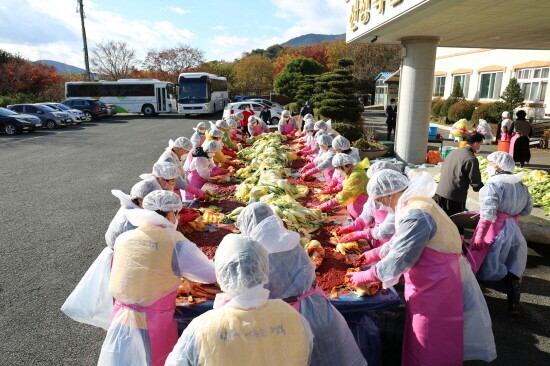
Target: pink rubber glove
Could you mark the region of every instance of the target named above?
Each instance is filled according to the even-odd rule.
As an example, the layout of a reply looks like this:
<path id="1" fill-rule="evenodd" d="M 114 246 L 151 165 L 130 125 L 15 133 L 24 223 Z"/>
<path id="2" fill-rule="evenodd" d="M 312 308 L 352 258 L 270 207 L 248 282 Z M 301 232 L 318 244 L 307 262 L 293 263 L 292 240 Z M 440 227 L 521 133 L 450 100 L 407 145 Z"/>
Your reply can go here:
<path id="1" fill-rule="evenodd" d="M 312 175 L 318 173 L 319 173 L 319 169 L 318 168 L 314 166 L 314 167 L 305 172 L 304 175 Z M 313 165 L 315 165 L 314 163 Z"/>
<path id="2" fill-rule="evenodd" d="M 310 169 L 316 166 L 315 165 L 315 164 L 310 162 L 310 163 L 307 164 L 300 169 L 300 173 L 304 173 Z"/>
<path id="3" fill-rule="evenodd" d="M 381 247 L 378 247 L 363 253 L 361 256 L 356 259 L 354 264 L 358 266 L 362 266 L 367 265 L 373 262 L 376 262 L 381 260 L 380 253 Z"/>
<path id="4" fill-rule="evenodd" d="M 190 184 L 188 184 L 185 190 L 186 192 L 190 193 L 195 196 L 195 198 L 203 200 L 205 196 L 205 192 L 198 188 L 193 186 Z"/>
<path id="5" fill-rule="evenodd" d="M 364 229 L 365 225 L 364 220 L 360 217 L 353 222 L 349 225 L 344 227 L 340 227 L 336 229 L 336 234 L 341 235 L 353 232 Z"/>
<path id="6" fill-rule="evenodd" d="M 358 231 L 347 234 L 342 237 L 339 241 L 341 243 L 346 243 L 356 241 L 362 239 L 372 240 L 372 237 L 370 233 L 370 229 L 365 229 L 367 230 Z"/>
<path id="7" fill-rule="evenodd" d="M 488 220 L 484 219 L 480 219 L 478 223 L 475 231 L 475 235 L 471 243 L 472 250 L 477 251 L 482 250 L 484 245 L 489 245 L 492 244 L 485 241 L 485 236 L 489 228 L 492 223 Z"/>
<path id="8" fill-rule="evenodd" d="M 340 205 L 335 199 L 331 199 L 331 200 L 325 202 L 318 206 L 318 209 L 324 212 L 324 211 L 328 211 L 329 209 L 334 208 L 340 206 Z"/>
<path id="9" fill-rule="evenodd" d="M 358 286 L 374 282 L 379 282 L 380 280 L 377 275 L 376 269 L 375 265 L 366 271 L 346 273 L 346 277 L 350 278 L 350 282 L 355 286 Z"/>

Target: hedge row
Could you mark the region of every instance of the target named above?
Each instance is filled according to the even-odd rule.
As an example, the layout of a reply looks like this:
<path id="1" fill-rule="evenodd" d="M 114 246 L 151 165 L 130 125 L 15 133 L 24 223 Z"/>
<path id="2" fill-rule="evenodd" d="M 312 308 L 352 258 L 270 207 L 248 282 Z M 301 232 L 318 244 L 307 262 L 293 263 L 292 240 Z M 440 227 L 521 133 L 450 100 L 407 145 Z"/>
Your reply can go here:
<path id="1" fill-rule="evenodd" d="M 501 121 L 501 116 L 502 112 L 507 110 L 508 105 L 502 102 L 480 103 L 476 101 L 472 101 L 462 100 L 449 105 L 445 99 L 434 99 L 432 102 L 431 115 L 435 118 L 446 118 L 451 123 L 464 118 L 476 124 L 478 123 L 479 119 L 484 119 L 488 122 L 493 123 L 497 123 Z"/>

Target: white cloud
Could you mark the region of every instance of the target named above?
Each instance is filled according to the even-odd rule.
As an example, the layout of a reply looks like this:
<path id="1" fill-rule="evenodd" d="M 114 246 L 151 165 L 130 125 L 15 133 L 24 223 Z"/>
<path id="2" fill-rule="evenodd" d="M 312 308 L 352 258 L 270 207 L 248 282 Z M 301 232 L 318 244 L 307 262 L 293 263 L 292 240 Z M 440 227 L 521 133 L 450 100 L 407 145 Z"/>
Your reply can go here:
<path id="1" fill-rule="evenodd" d="M 169 7 L 168 9 L 172 11 L 173 12 L 180 14 L 186 14 L 190 12 L 191 11 L 187 9 L 183 9 L 178 7 Z"/>
<path id="2" fill-rule="evenodd" d="M 0 47 L 18 53 L 31 60 L 42 59 L 51 59 L 71 64 L 75 66 L 83 67 L 83 60 L 80 17 L 75 13 L 76 3 L 65 0 L 50 0 L 46 2 L 42 0 L 2 0 L 0 7 Z M 86 1 L 85 6 L 87 39 L 89 50 L 93 49 L 96 43 L 111 40 L 126 41 L 131 48 L 136 50 L 137 57 L 143 59 L 149 49 L 171 47 L 179 43 L 186 43 L 194 38 L 193 33 L 168 21 L 129 20 L 109 11 L 101 10 L 93 1 Z"/>
<path id="3" fill-rule="evenodd" d="M 222 35 L 213 37 L 209 42 L 209 49 L 206 53 L 210 56 L 209 59 L 232 61 L 236 58 L 240 58 L 243 52 L 259 48 L 265 48 L 283 41 L 280 37 L 266 38 L 241 37 L 237 36 Z"/>

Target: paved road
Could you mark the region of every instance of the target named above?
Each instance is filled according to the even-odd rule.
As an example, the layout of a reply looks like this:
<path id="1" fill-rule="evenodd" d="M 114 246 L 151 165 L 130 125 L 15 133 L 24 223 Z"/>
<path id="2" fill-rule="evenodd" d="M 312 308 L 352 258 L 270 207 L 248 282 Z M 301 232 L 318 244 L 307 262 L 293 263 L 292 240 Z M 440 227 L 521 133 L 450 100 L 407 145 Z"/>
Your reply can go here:
<path id="1" fill-rule="evenodd" d="M 95 365 L 105 333 L 103 330 L 75 322 L 60 312 L 59 308 L 90 265 L 104 247 L 103 235 L 112 217 L 118 208 L 118 201 L 109 193 L 112 188 L 128 192 L 140 173 L 148 172 L 170 138 L 192 135 L 191 128 L 200 120 L 163 116 L 152 118 L 118 116 L 112 119 L 83 126 L 14 137 L 0 135 L 0 183 L 3 193 L 0 203 L 0 218 L 2 225 L 0 240 L 0 365 Z M 489 293 L 488 302 L 492 313 L 500 358 L 496 365 L 541 365 L 550 352 L 549 246 L 531 244 L 525 282 L 525 315 L 518 319 L 510 320 L 505 314 L 505 301 L 500 294 Z M 386 345 L 385 349 L 399 349 L 398 340 L 394 346 Z M 523 355 L 530 362 L 517 362 Z"/>

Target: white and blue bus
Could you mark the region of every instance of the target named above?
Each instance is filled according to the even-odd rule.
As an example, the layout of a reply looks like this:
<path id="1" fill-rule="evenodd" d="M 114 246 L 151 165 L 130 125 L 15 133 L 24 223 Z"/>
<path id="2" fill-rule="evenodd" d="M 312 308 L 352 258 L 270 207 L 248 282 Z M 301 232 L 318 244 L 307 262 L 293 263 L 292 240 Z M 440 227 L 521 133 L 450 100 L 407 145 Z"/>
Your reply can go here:
<path id="1" fill-rule="evenodd" d="M 198 72 L 196 73 L 183 73 L 179 75 L 178 84 L 179 89 L 178 96 L 178 114 L 210 114 L 222 110 L 229 103 L 229 99 L 227 85 L 227 78 L 208 73 Z"/>
<path id="2" fill-rule="evenodd" d="M 67 82 L 65 85 L 65 94 L 67 98 L 90 98 L 97 99 L 103 103 L 115 106 L 117 113 L 143 113 L 144 115 L 151 116 L 160 113 L 176 112 L 177 106 L 175 95 L 175 84 L 168 82 L 160 81 L 156 79 L 121 79 L 117 81 L 81 82 Z"/>

